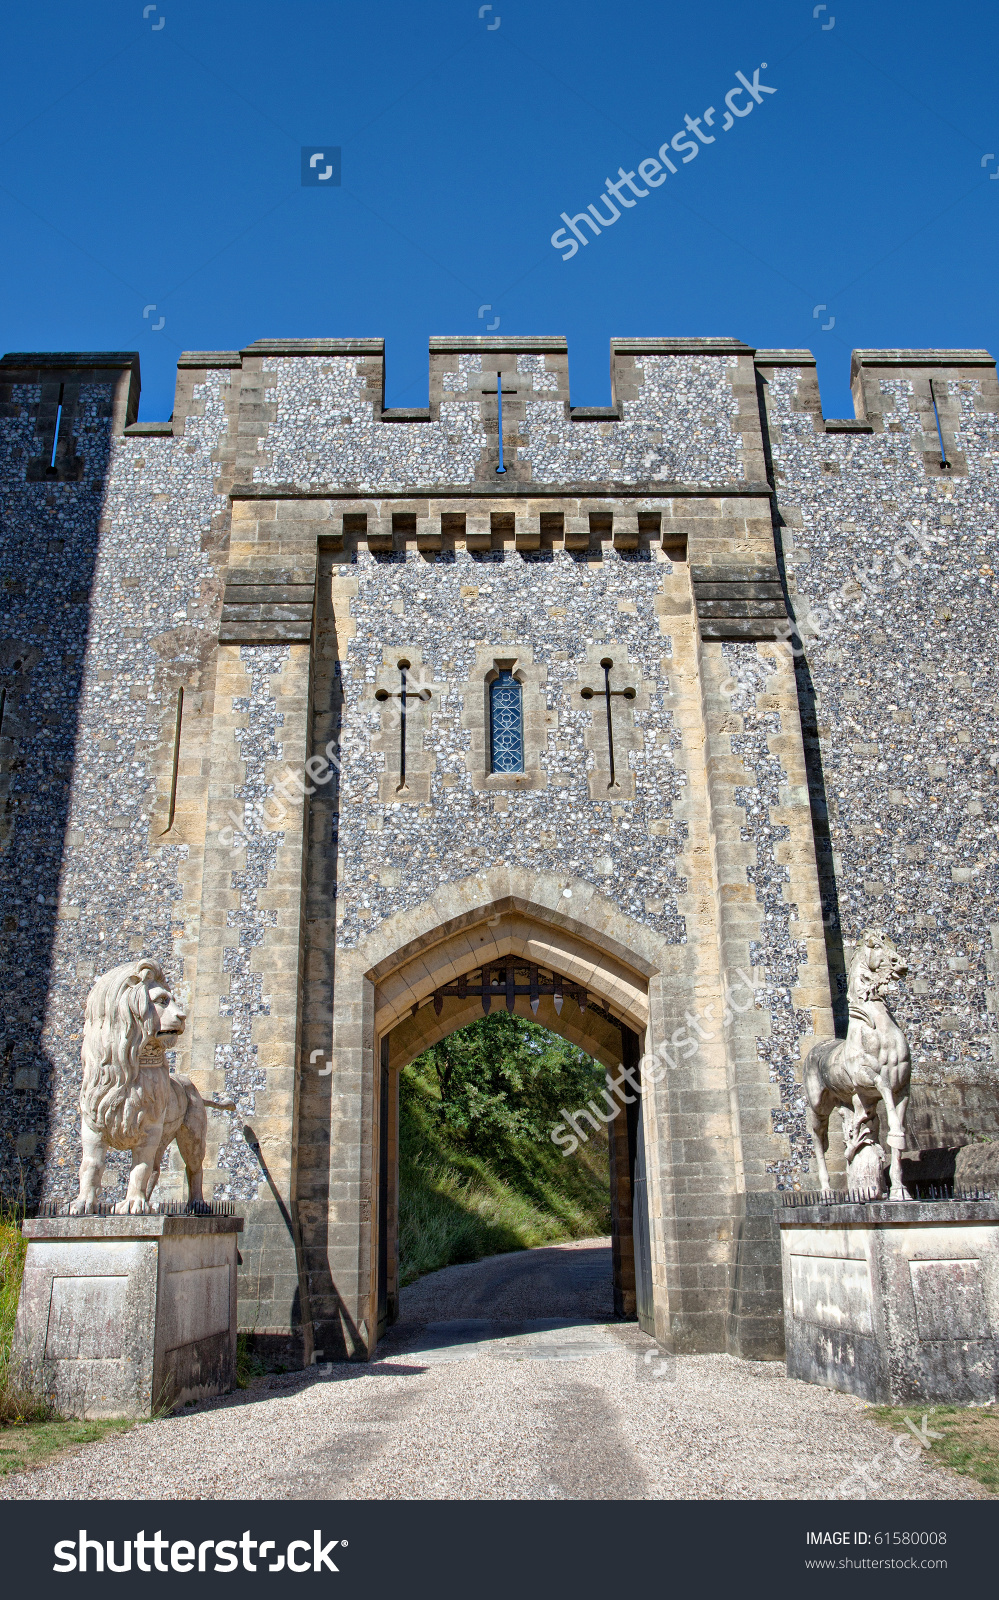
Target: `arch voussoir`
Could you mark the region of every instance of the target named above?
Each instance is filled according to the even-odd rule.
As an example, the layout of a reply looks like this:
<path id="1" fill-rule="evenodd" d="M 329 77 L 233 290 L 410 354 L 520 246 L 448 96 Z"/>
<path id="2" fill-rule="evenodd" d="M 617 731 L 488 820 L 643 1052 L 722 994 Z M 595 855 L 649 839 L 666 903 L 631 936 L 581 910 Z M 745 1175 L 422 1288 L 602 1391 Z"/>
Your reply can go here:
<path id="1" fill-rule="evenodd" d="M 379 928 L 355 953 L 375 987 L 375 1030 L 382 1036 L 437 990 L 489 962 L 513 958 L 538 964 L 587 989 L 632 1029 L 643 1034 L 648 1022 L 648 983 L 658 970 L 644 949 L 648 932 L 613 908 L 595 905 L 601 897 L 590 894 L 587 920 L 564 914 L 550 893 L 530 900 L 508 892 L 510 873 L 505 870 L 496 876 L 504 881 L 491 883 L 486 875 L 440 891 L 405 919 L 408 936 L 393 950 L 386 950 L 387 930 Z M 455 911 L 430 927 L 432 916 Z M 478 903 L 467 904 L 474 894 Z"/>

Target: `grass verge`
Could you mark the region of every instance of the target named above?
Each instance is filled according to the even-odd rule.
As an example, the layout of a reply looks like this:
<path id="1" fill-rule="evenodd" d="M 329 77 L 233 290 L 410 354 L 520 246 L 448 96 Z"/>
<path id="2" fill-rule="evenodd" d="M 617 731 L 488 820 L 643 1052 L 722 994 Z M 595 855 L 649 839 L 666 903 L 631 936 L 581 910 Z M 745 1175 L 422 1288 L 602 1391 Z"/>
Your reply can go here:
<path id="1" fill-rule="evenodd" d="M 264 1362 L 252 1347 L 252 1334 L 242 1331 L 237 1334 L 236 1369 L 236 1388 L 245 1389 L 250 1387 L 253 1380 L 266 1374 L 268 1369 Z"/>
<path id="2" fill-rule="evenodd" d="M 77 1447 L 100 1441 L 111 1433 L 127 1431 L 136 1424 L 126 1420 L 85 1420 L 51 1417 L 43 1421 L 29 1421 L 0 1427 L 0 1478 L 44 1463 Z"/>
<path id="3" fill-rule="evenodd" d="M 12 1366 L 12 1351 L 15 1322 L 27 1245 L 21 1233 L 19 1208 L 4 1204 L 0 1210 L 0 1428 L 23 1425 L 48 1419 L 50 1407 L 22 1387 Z"/>
<path id="4" fill-rule="evenodd" d="M 891 1427 L 895 1432 L 904 1431 L 907 1418 L 919 1429 L 925 1416 L 927 1432 L 941 1434 L 940 1438 L 930 1440 L 930 1453 L 935 1460 L 962 1475 L 971 1477 L 995 1495 L 999 1494 L 999 1413 L 996 1408 L 947 1406 L 904 1408 L 873 1406 L 865 1413 L 883 1426 Z"/>
<path id="5" fill-rule="evenodd" d="M 425 1274 L 453 1264 L 476 1261 L 490 1255 L 579 1238 L 604 1236 L 611 1232 L 607 1136 L 593 1138 L 569 1161 L 548 1141 L 541 1143 L 526 1139 L 494 1139 L 483 1153 L 468 1149 L 451 1137 L 435 1112 L 439 1101 L 431 1082 L 410 1067 L 403 1070 L 400 1081 L 400 1284 L 404 1286 Z"/>

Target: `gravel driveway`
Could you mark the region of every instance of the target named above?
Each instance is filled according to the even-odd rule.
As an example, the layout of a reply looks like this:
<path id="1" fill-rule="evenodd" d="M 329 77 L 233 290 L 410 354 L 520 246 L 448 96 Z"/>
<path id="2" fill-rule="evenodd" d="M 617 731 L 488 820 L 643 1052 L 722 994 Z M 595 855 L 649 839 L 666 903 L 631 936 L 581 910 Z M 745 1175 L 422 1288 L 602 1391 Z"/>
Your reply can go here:
<path id="1" fill-rule="evenodd" d="M 890 1434 L 864 1419 L 861 1401 L 788 1379 L 779 1363 L 746 1362 L 722 1355 L 664 1358 L 636 1325 L 611 1321 L 609 1240 L 590 1240 L 503 1256 L 439 1271 L 402 1292 L 402 1317 L 369 1365 L 342 1364 L 257 1382 L 253 1388 L 143 1426 L 0 1484 L 0 1498 L 335 1499 L 765 1499 L 862 1498 L 858 1468 L 868 1473 L 867 1496 L 894 1500 L 974 1499 L 984 1494 L 974 1483 L 931 1466 L 914 1439 L 897 1455 Z"/>

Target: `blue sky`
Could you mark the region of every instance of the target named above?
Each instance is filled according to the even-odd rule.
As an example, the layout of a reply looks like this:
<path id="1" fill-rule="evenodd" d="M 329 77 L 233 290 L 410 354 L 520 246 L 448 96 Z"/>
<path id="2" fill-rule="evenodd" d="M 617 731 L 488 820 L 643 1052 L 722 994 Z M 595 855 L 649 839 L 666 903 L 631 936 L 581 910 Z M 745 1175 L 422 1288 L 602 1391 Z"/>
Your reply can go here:
<path id="1" fill-rule="evenodd" d="M 999 188 L 999 116 L 996 81 L 999 10 L 995 5 L 833 0 L 816 17 L 806 1 L 600 4 L 593 0 L 497 0 L 480 18 L 478 0 L 382 0 L 375 6 L 175 0 L 9 7 L 1 25 L 5 66 L 0 123 L 4 350 L 139 349 L 144 420 L 169 416 L 179 350 L 238 348 L 260 337 L 384 336 L 389 405 L 426 403 L 428 336 L 481 333 L 499 317 L 499 334 L 566 334 L 574 404 L 609 404 L 608 339 L 613 335 L 733 335 L 757 346 L 810 346 L 817 355 L 826 415 L 851 415 L 849 353 L 856 346 L 984 346 L 997 353 L 995 257 Z M 630 172 L 711 105 L 713 138 L 663 181 L 567 262 L 549 242 L 563 212 L 579 214 L 623 168 Z M 302 187 L 301 148 L 329 143 L 342 148 L 342 186 Z M 723 133 L 725 94 L 766 63 L 758 81 L 774 88 Z"/>

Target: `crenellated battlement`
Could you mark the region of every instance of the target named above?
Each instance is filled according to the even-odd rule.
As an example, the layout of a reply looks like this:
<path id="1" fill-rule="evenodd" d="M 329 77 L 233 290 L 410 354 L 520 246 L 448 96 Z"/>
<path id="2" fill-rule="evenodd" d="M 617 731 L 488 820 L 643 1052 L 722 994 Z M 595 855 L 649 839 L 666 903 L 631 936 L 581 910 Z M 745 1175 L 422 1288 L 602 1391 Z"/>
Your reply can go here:
<path id="1" fill-rule="evenodd" d="M 174 412 L 167 422 L 138 421 L 139 357 L 132 353 L 19 353 L 0 360 L 0 396 L 10 408 L 14 391 L 38 390 L 29 407 L 40 439 L 34 474 L 71 480 L 81 470 L 78 456 L 68 454 L 81 384 L 112 389 L 112 435 L 132 440 L 183 439 L 190 419 L 203 415 L 206 382 L 220 383 L 229 422 L 218 456 L 225 488 L 245 492 L 258 484 L 296 493 L 465 492 L 511 495 L 556 493 L 568 486 L 603 495 L 710 490 L 717 493 L 766 493 L 769 480 L 766 399 L 776 374 L 797 376 L 791 409 L 811 416 L 815 435 L 872 436 L 899 426 L 885 419 L 886 383 L 906 383 L 920 419 L 918 447 L 928 473 L 942 471 L 962 474 L 967 466 L 958 438 L 961 392 L 972 392 L 977 412 L 999 411 L 995 361 L 985 350 L 858 350 L 851 360 L 856 416 L 828 419 L 823 412 L 814 355 L 806 349 L 755 349 L 735 339 L 614 338 L 610 344 L 611 406 L 577 407 L 571 401 L 568 347 L 564 337 L 433 337 L 429 347 L 429 405 L 420 408 L 385 407 L 385 341 L 378 339 L 259 340 L 240 351 L 187 351 L 179 358 Z M 54 463 L 43 461 L 60 403 L 65 433 Z M 500 414 L 502 418 L 503 471 L 500 467 Z"/>

